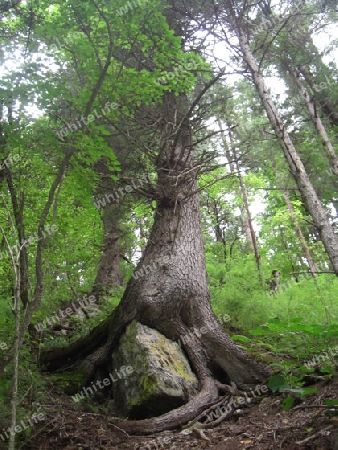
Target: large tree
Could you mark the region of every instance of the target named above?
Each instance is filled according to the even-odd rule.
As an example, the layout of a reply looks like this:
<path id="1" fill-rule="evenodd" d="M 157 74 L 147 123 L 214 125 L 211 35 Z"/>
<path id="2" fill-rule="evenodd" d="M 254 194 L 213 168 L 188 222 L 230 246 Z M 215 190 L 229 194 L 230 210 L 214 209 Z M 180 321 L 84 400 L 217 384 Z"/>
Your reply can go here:
<path id="1" fill-rule="evenodd" d="M 111 354 L 118 344 L 119 339 L 129 323 L 134 320 L 156 329 L 172 340 L 180 339 L 193 369 L 200 381 L 200 392 L 185 405 L 162 416 L 137 422 L 119 422 L 119 426 L 133 433 L 149 433 L 180 425 L 194 418 L 211 402 L 218 398 L 219 389 L 232 389 L 220 383 L 224 380 L 235 383 L 239 386 L 249 383 L 262 382 L 271 372 L 265 365 L 251 360 L 224 332 L 211 309 L 207 279 L 200 215 L 200 207 L 197 183 L 197 176 L 201 166 L 195 155 L 195 142 L 192 124 L 192 118 L 197 101 L 190 102 L 184 93 L 177 95 L 167 92 L 157 104 L 146 108 L 147 116 L 145 120 L 152 133 L 153 145 L 157 150 L 154 161 L 157 180 L 153 197 L 156 202 L 154 222 L 149 239 L 140 261 L 135 270 L 139 273 L 146 272 L 147 276 L 131 277 L 120 304 L 108 319 L 92 331 L 87 337 L 64 349 L 54 350 L 44 353 L 42 361 L 49 370 L 53 370 L 71 367 L 74 371 L 82 373 L 85 382 L 89 382 L 95 375 L 97 369 L 110 363 Z M 177 18 L 166 10 L 166 17 L 176 32 L 180 27 Z M 200 92 L 200 96 L 208 90 L 206 85 Z M 134 120 L 139 120 L 141 116 L 137 113 Z"/>
<path id="2" fill-rule="evenodd" d="M 211 402 L 217 399 L 219 391 L 230 390 L 229 383 L 234 382 L 239 386 L 263 381 L 271 372 L 265 365 L 251 360 L 224 332 L 213 313 L 210 303 L 201 226 L 197 178 L 202 162 L 195 157 L 196 145 L 192 118 L 198 101 L 217 78 L 201 88 L 197 98 L 190 102 L 185 92 L 191 84 L 194 71 L 183 65 L 189 61 L 180 46 L 181 23 L 176 10 L 167 5 L 164 9 L 168 24 L 163 20 L 164 16 L 154 9 L 151 19 L 154 29 L 143 34 L 148 13 L 124 15 L 120 24 L 106 6 L 89 0 L 88 9 L 92 25 L 91 29 L 85 28 L 86 10 L 79 10 L 74 6 L 73 28 L 79 27 L 88 38 L 87 47 L 81 39 L 75 39 L 73 48 L 69 49 L 82 80 L 81 84 L 74 83 L 69 93 L 65 84 L 63 92 L 68 101 L 74 93 L 74 86 L 81 87 L 74 102 L 77 110 L 86 117 L 108 99 L 118 99 L 126 114 L 128 121 L 135 123 L 144 115 L 144 123 L 151 141 L 150 160 L 157 177 L 156 186 L 152 193 L 156 206 L 154 222 L 148 242 L 136 270 L 140 273 L 146 268 L 147 277 L 131 278 L 120 303 L 108 319 L 95 328 L 89 335 L 66 348 L 46 352 L 41 360 L 49 370 L 63 369 L 81 373 L 83 382 L 90 382 L 98 369 L 111 364 L 111 355 L 128 324 L 135 320 L 158 330 L 168 338 L 181 341 L 190 363 L 200 382 L 200 392 L 185 405 L 161 417 L 146 420 L 141 423 L 123 422 L 119 425 L 133 433 L 149 433 L 180 425 L 194 418 Z M 106 123 L 87 123 L 86 129 L 62 137 L 59 145 L 67 151 L 59 177 L 63 177 L 69 161 L 96 163 L 106 156 L 107 147 L 104 139 L 110 126 L 118 121 L 118 113 L 107 113 Z M 71 21 L 68 6 L 61 4 L 58 12 L 62 22 L 66 16 Z M 101 47 L 101 34 L 107 28 L 107 48 Z M 98 63 L 95 67 L 87 67 L 88 54 Z M 111 95 L 111 79 L 116 83 L 116 91 Z M 165 72 L 161 83 L 153 83 L 159 75 Z M 174 74 L 171 66 L 174 62 L 179 69 Z M 112 32 L 109 17 L 116 28 Z M 141 106 L 135 113 L 135 104 Z M 117 249 L 113 248 L 112 253 L 116 255 Z M 44 289 L 39 283 L 37 289 Z"/>
<path id="3" fill-rule="evenodd" d="M 269 370 L 262 365 L 249 359 L 245 352 L 235 345 L 224 332 L 213 314 L 210 303 L 200 219 L 200 207 L 197 186 L 197 168 L 194 163 L 194 143 L 188 114 L 189 106 L 185 94 L 176 97 L 172 94 L 166 94 L 161 105 L 154 113 L 154 122 L 160 117 L 160 132 L 158 156 L 156 163 L 157 180 L 156 189 L 156 209 L 154 222 L 149 240 L 136 270 L 140 272 L 145 268 L 152 267 L 145 277 L 131 278 L 120 304 L 107 321 L 92 331 L 89 336 L 68 348 L 44 353 L 42 362 L 51 370 L 67 367 L 72 363 L 74 369 L 82 371 L 87 382 L 93 377 L 97 368 L 110 363 L 110 356 L 125 328 L 133 319 L 161 331 L 168 338 L 181 341 L 200 383 L 201 392 L 187 404 L 178 409 L 161 417 L 145 420 L 139 423 L 130 422 L 120 423 L 123 428 L 136 433 L 148 433 L 175 426 L 192 419 L 201 412 L 206 405 L 217 398 L 219 383 L 215 374 L 223 373 L 222 378 L 240 385 L 262 381 L 268 376 Z M 202 327 L 205 332 L 200 334 Z"/>

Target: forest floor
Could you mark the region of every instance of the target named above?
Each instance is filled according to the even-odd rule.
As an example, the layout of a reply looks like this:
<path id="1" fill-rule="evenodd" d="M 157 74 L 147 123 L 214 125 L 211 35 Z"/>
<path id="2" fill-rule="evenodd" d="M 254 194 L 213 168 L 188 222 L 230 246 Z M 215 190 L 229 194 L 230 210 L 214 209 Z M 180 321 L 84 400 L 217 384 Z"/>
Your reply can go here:
<path id="1" fill-rule="evenodd" d="M 85 405 L 75 404 L 71 397 L 61 393 L 57 388 L 52 387 L 48 404 L 39 406 L 46 416 L 45 422 L 35 428 L 30 438 L 20 449 L 25 450 L 122 450 L 126 449 L 137 450 L 150 450 L 167 449 L 176 450 L 187 449 L 240 450 L 244 449 L 273 450 L 281 449 L 286 450 L 338 450 L 338 417 L 327 416 L 328 407 L 323 407 L 325 399 L 338 399 L 338 381 L 322 381 L 316 384 L 317 392 L 306 397 L 288 411 L 283 411 L 282 402 L 289 394 L 269 394 L 255 399 L 252 403 L 234 411 L 232 415 L 210 430 L 204 427 L 181 430 L 167 431 L 151 436 L 129 436 L 109 421 L 112 415 L 107 413 L 107 405 L 97 405 L 97 412 L 89 412 Z"/>

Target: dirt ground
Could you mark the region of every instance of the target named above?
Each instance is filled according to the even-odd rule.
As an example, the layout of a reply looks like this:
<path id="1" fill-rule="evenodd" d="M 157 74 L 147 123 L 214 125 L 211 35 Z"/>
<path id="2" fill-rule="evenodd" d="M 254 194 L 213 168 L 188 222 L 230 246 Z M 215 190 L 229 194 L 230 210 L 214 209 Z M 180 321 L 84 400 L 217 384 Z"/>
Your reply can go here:
<path id="1" fill-rule="evenodd" d="M 322 381 L 314 386 L 318 388 L 317 393 L 305 397 L 302 401 L 298 400 L 293 408 L 286 412 L 282 408 L 282 402 L 289 394 L 275 394 L 269 393 L 237 409 L 233 413 L 214 428 L 208 428 L 206 424 L 198 423 L 188 429 L 168 431 L 152 436 L 130 436 L 110 422 L 112 414 L 87 412 L 69 397 L 53 389 L 50 394 L 50 403 L 39 406 L 46 416 L 46 421 L 35 428 L 29 440 L 19 448 L 23 450 L 122 450 L 126 449 L 137 450 L 150 450 L 167 449 L 176 450 L 187 449 L 240 450 L 244 449 L 273 450 L 281 449 L 288 450 L 338 450 L 338 417 L 331 417 L 330 407 L 324 407 L 324 400 L 338 398 L 338 381 Z"/>

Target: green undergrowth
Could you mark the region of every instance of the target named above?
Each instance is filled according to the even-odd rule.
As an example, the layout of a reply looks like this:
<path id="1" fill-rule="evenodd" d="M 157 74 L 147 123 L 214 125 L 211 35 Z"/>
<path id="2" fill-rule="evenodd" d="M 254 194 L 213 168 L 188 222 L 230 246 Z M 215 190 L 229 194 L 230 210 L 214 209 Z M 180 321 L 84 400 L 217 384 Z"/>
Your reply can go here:
<path id="1" fill-rule="evenodd" d="M 47 335 L 45 341 L 40 345 L 47 350 L 53 347 L 66 346 L 82 337 L 86 336 L 90 331 L 98 325 L 106 320 L 118 305 L 123 295 L 124 287 L 116 287 L 113 292 L 109 297 L 103 298 L 98 307 L 97 313 L 91 317 L 84 320 L 80 319 L 76 316 L 70 316 L 69 321 L 70 319 L 71 324 L 75 325 L 76 331 L 68 336 L 60 336 L 46 330 Z"/>
<path id="2" fill-rule="evenodd" d="M 321 375 L 330 377 L 337 371 L 338 357 L 338 346 L 336 355 L 331 354 L 338 344 L 338 281 L 336 276 L 325 274 L 319 275 L 317 281 L 307 277 L 298 283 L 291 277 L 282 279 L 280 289 L 272 296 L 266 281 L 262 283 L 258 276 L 253 260 L 243 258 L 243 265 L 234 267 L 228 272 L 223 268 L 214 265 L 209 272 L 209 277 L 211 296 L 211 302 L 216 316 L 228 314 L 231 320 L 225 325 L 225 329 L 235 341 L 253 356 L 271 365 L 275 370 L 290 374 L 296 370 L 300 378 L 299 369 L 303 371 L 304 376 L 315 371 Z M 310 368 L 304 367 L 304 363 L 313 364 Z"/>
<path id="3" fill-rule="evenodd" d="M 45 376 L 40 372 L 30 348 L 26 345 L 20 350 L 18 387 L 17 402 L 17 424 L 20 424 L 22 420 L 25 424 L 25 428 L 21 431 L 17 433 L 17 444 L 22 444 L 26 441 L 34 430 L 29 424 L 28 420 L 38 414 L 42 414 L 45 418 L 45 413 L 44 406 L 50 402 L 50 395 Z M 11 390 L 13 374 L 13 367 L 10 363 L 6 368 L 4 373 L 0 378 L 0 434 L 11 426 Z M 8 449 L 8 439 L 4 433 L 5 442 L 0 439 L 0 449 Z"/>

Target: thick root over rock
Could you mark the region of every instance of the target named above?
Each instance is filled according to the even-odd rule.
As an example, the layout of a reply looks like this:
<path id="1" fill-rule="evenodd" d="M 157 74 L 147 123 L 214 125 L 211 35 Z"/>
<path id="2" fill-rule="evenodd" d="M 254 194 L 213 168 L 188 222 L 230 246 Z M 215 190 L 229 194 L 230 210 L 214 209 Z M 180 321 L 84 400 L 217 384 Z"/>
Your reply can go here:
<path id="1" fill-rule="evenodd" d="M 185 404 L 160 416 L 139 420 L 110 419 L 112 423 L 130 434 L 146 435 L 183 426 L 202 415 L 208 408 L 218 400 L 220 392 L 234 393 L 237 385 L 241 387 L 247 384 L 263 383 L 271 374 L 271 370 L 264 365 L 252 360 L 240 349 L 235 345 L 216 322 L 213 327 L 205 327 L 209 331 L 199 337 L 193 331 L 189 331 L 182 323 L 171 326 L 171 330 L 175 327 L 175 334 L 179 336 L 192 368 L 200 383 L 200 391 Z M 86 386 L 93 379 L 96 369 L 103 366 L 110 367 L 112 351 L 118 347 L 119 339 L 130 322 L 132 315 L 121 323 L 121 318 L 116 315 L 111 317 L 109 323 L 99 325 L 90 335 L 67 348 L 54 352 L 45 353 L 42 359 L 49 371 L 70 370 L 76 374 L 83 373 L 82 387 Z M 74 393 L 79 389 L 79 385 L 74 386 Z M 93 341 L 94 337 L 98 338 L 95 346 Z M 89 341 L 91 345 L 86 348 L 85 343 Z"/>
<path id="2" fill-rule="evenodd" d="M 111 422 L 125 431 L 130 434 L 146 435 L 180 427 L 193 420 L 206 409 L 206 406 L 215 401 L 218 397 L 218 390 L 213 379 L 209 377 L 202 381 L 202 387 L 200 392 L 186 404 L 161 416 L 148 419 L 133 421 L 117 419 L 112 419 Z"/>

